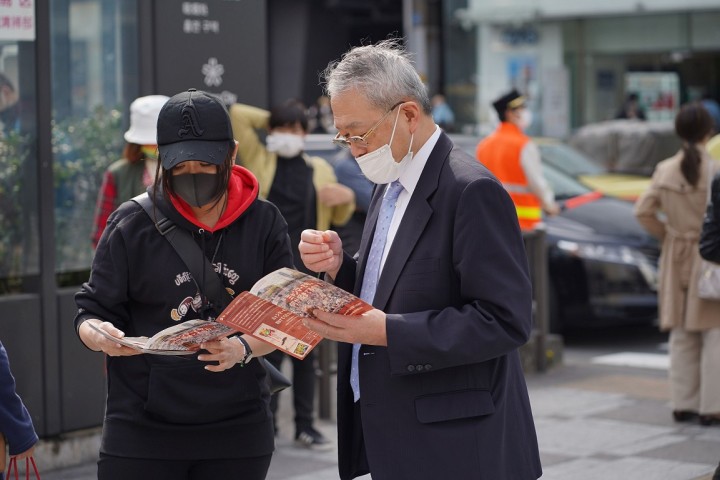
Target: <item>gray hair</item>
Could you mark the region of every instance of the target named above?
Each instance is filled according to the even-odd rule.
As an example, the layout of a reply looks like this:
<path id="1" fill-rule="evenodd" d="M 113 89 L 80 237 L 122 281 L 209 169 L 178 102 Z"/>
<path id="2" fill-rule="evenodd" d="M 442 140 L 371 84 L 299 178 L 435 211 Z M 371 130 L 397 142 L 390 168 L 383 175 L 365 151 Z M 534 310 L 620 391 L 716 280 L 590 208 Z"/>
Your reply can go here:
<path id="1" fill-rule="evenodd" d="M 358 89 L 369 101 L 374 106 L 380 109 L 387 110 L 401 100 L 417 100 L 425 114 L 431 114 L 431 105 L 426 87 L 412 64 L 410 57 L 400 39 L 387 39 L 372 45 L 366 45 L 352 48 L 338 60 L 331 62 L 321 75 L 325 80 L 325 92 L 331 98 L 351 89 Z"/>

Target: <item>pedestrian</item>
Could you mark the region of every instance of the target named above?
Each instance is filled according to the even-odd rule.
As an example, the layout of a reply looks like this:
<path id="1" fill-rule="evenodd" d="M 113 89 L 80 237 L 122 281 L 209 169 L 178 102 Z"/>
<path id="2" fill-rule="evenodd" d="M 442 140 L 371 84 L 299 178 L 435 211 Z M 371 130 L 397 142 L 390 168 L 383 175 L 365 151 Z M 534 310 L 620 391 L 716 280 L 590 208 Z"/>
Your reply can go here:
<path id="1" fill-rule="evenodd" d="M 432 106 L 432 116 L 434 121 L 445 131 L 449 133 L 454 131 L 455 125 L 455 116 L 444 95 L 439 93 L 433 96 L 431 100 Z"/>
<path id="2" fill-rule="evenodd" d="M 659 282 L 658 289 L 660 330 L 669 332 L 670 365 L 669 376 L 674 420 L 680 422 L 700 420 L 700 424 L 707 425 L 720 422 L 720 371 L 717 367 L 720 362 L 720 302 L 700 299 L 697 294 L 697 271 L 700 259 L 698 246 L 708 194 L 709 180 L 718 168 L 704 148 L 712 132 L 712 120 L 706 109 L 696 102 L 682 106 L 675 119 L 675 131 L 682 141 L 682 149 L 676 155 L 660 162 L 655 168 L 649 188 L 640 196 L 635 205 L 635 215 L 642 226 L 651 234 L 662 241 L 659 265 Z"/>
<path id="3" fill-rule="evenodd" d="M 0 341 L 0 453 L 0 480 L 5 478 L 3 473 L 6 465 L 6 444 L 9 448 L 9 455 L 20 460 L 32 457 L 38 438 L 30 415 L 22 400 L 16 391 L 16 384 L 11 370 L 8 356 L 4 345 Z"/>
<path id="4" fill-rule="evenodd" d="M 616 119 L 623 119 L 646 120 L 646 116 L 645 111 L 640 104 L 639 94 L 632 92 L 627 95 L 627 96 L 622 106 L 615 116 Z"/>
<path id="5" fill-rule="evenodd" d="M 706 260 L 720 264 L 720 174 L 716 174 L 711 183 L 711 191 L 703 221 L 699 243 L 699 254 Z"/>
<path id="6" fill-rule="evenodd" d="M 515 205 L 518 219 L 521 229 L 529 231 L 537 227 L 541 221 L 543 212 L 549 215 L 557 215 L 560 209 L 554 198 L 554 194 L 544 177 L 539 148 L 524 132 L 531 124 L 531 112 L 527 109 L 525 97 L 514 89 L 492 102 L 501 122 L 496 130 L 478 143 L 476 150 L 476 158 L 498 178 L 509 193 Z"/>
<path id="7" fill-rule="evenodd" d="M 2 133 L 2 137 L 6 137 L 12 133 L 20 133 L 20 121 L 21 115 L 19 98 L 20 98 L 15 86 L 8 76 L 0 71 L 0 130 Z"/>
<path id="8" fill-rule="evenodd" d="M 308 122 L 308 126 L 307 130 L 311 133 L 318 133 L 320 134 L 334 132 L 332 112 L 329 100 L 326 96 L 321 95 L 314 104 L 309 107 L 307 111 Z"/>
<path id="9" fill-rule="evenodd" d="M 239 144 L 239 155 L 242 165 L 255 174 L 259 183 L 259 195 L 275 204 L 287 222 L 296 267 L 307 272 L 299 261 L 299 253 L 297 248 L 302 230 L 307 228 L 328 229 L 331 224 L 343 224 L 347 222 L 355 208 L 353 191 L 337 182 L 332 166 L 324 159 L 307 155 L 304 151 L 304 140 L 308 127 L 306 108 L 300 102 L 291 99 L 275 107 L 270 111 L 244 104 L 233 104 L 230 109 L 235 138 Z M 290 357 L 293 372 L 294 438 L 298 446 L 323 449 L 332 447 L 330 443 L 314 426 L 314 401 L 317 381 L 315 364 L 315 351 L 302 360 Z M 267 357 L 279 369 L 286 355 L 278 350 Z M 273 412 L 277 411 L 279 398 L 277 393 L 270 402 Z M 257 131 L 267 133 L 266 142 L 261 141 Z"/>
<path id="10" fill-rule="evenodd" d="M 518 350 L 530 338 L 532 302 L 527 260 L 512 201 L 505 190 L 486 168 L 455 146 L 433 120 L 427 90 L 399 39 L 353 48 L 326 68 L 324 75 L 338 133 L 334 142 L 349 148 L 365 174 L 376 186 L 357 258 L 344 253 L 336 231 L 304 230 L 299 248 L 305 265 L 314 272 L 324 272 L 326 279 L 372 303 L 375 309 L 356 318 L 315 311 L 316 319 L 307 319 L 307 326 L 338 343 L 337 404 L 339 469 L 341 480 L 371 473 L 373 480 L 457 478 L 537 479 L 541 474 L 536 434 Z"/>
<path id="11" fill-rule="evenodd" d="M 713 120 L 714 132 L 713 134 L 717 134 L 720 133 L 720 104 L 710 93 L 706 92 L 703 95 L 700 101 L 703 106 L 707 109 L 711 116 Z"/>
<path id="12" fill-rule="evenodd" d="M 220 307 L 208 300 L 209 279 L 192 277 L 182 259 L 139 204 L 128 200 L 111 215 L 96 251 L 89 279 L 75 296 L 78 312 L 74 321 L 80 340 L 90 349 L 107 354 L 108 389 L 98 469 L 98 480 L 133 479 L 163 480 L 202 479 L 264 479 L 275 447 L 265 370 L 253 357 L 269 353 L 271 346 L 246 335 L 202 344 L 200 354 L 179 357 L 141 354 L 110 340 L 90 327 L 90 323 L 114 336 L 150 336 L 181 321 L 197 318 L 211 320 L 220 314 Z M 285 221 L 275 206 L 258 198 L 259 183 L 249 171 L 234 164 L 237 148 L 226 107 L 216 96 L 192 88 L 170 98 L 159 113 L 157 139 L 161 171 L 149 192 L 154 207 L 174 223 L 175 228 L 189 231 L 212 263 L 222 283 L 231 296 L 250 289 L 258 279 L 279 268 L 293 266 Z"/>
<path id="13" fill-rule="evenodd" d="M 163 95 L 150 95 L 135 99 L 130 106 L 130 128 L 124 133 L 125 145 L 123 151 L 123 157 L 110 165 L 104 173 L 96 204 L 92 242 L 93 248 L 96 248 L 110 214 L 122 203 L 146 191 L 154 182 L 158 168 L 156 139 L 157 133 L 156 126 L 160 110 L 170 97 Z"/>

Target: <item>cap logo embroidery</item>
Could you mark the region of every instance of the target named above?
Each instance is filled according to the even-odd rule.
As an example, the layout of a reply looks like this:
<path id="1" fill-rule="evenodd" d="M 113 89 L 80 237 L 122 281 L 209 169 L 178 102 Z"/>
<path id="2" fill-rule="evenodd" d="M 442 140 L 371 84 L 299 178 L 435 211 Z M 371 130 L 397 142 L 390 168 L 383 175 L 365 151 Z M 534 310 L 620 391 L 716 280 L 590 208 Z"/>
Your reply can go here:
<path id="1" fill-rule="evenodd" d="M 181 110 L 181 115 L 183 123 L 182 127 L 178 132 L 179 137 L 184 137 L 192 133 L 193 136 L 200 137 L 204 134 L 204 129 L 201 128 L 199 124 L 199 115 L 191 98 L 190 97 Z"/>

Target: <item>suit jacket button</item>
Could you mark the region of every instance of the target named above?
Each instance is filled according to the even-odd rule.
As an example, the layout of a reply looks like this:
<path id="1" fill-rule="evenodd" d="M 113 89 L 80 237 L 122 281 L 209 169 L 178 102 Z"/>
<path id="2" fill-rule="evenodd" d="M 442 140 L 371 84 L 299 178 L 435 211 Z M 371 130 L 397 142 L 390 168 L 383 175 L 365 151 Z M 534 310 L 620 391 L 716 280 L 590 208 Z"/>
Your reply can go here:
<path id="1" fill-rule="evenodd" d="M 411 372 L 415 371 L 415 366 L 413 365 L 408 365 L 407 368 L 408 371 Z"/>
<path id="2" fill-rule="evenodd" d="M 432 365 L 430 364 L 426 364 L 425 366 L 424 364 L 424 369 L 427 370 L 428 370 L 432 369 Z"/>
<path id="3" fill-rule="evenodd" d="M 417 365 L 416 365 L 415 369 L 418 371 L 423 371 L 424 368 L 423 365 L 419 364 Z"/>

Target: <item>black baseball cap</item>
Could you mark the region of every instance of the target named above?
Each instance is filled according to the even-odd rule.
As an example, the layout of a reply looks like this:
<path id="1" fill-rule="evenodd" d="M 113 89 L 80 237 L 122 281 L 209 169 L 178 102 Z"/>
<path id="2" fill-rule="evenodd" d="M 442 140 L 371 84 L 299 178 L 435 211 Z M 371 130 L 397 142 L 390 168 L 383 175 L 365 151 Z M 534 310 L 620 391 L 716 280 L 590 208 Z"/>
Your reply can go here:
<path id="1" fill-rule="evenodd" d="M 234 138 L 230 118 L 226 108 L 220 99 L 209 93 L 192 88 L 170 98 L 160 111 L 157 127 L 157 142 L 163 169 L 170 169 L 182 162 L 194 160 L 220 165 L 224 162 Z"/>
<path id="2" fill-rule="evenodd" d="M 504 118 L 505 111 L 509 108 L 512 109 L 523 107 L 525 104 L 525 97 L 520 94 L 515 88 L 509 92 L 503 95 L 497 99 L 492 104 L 501 119 Z"/>

